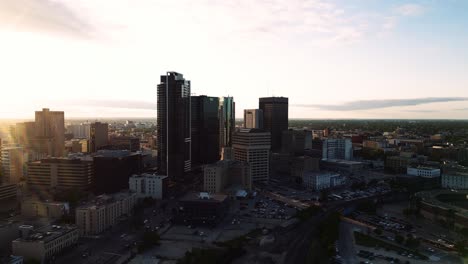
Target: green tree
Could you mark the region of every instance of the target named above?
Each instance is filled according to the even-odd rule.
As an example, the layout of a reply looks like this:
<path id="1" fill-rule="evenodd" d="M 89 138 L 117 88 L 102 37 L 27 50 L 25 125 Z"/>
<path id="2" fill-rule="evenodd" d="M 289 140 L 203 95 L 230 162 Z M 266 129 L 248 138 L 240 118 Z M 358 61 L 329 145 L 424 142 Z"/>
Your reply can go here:
<path id="1" fill-rule="evenodd" d="M 468 252 L 466 249 L 467 241 L 465 240 L 460 240 L 455 243 L 455 248 L 459 254 L 463 256 L 467 256 Z"/>
<path id="2" fill-rule="evenodd" d="M 395 242 L 399 243 L 397 244 L 401 244 L 405 241 L 404 237 L 398 234 L 396 234 L 395 237 Z"/>
<path id="3" fill-rule="evenodd" d="M 374 232 L 375 234 L 380 236 L 381 234 L 382 236 L 382 230 L 377 228 L 373 230 L 375 231 Z"/>

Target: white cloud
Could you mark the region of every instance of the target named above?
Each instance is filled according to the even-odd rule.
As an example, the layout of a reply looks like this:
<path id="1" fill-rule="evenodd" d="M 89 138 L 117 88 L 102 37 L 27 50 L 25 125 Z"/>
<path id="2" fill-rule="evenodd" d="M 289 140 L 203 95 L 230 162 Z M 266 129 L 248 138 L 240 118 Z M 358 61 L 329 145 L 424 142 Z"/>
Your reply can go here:
<path id="1" fill-rule="evenodd" d="M 418 16 L 424 14 L 424 13 L 426 10 L 424 6 L 417 4 L 411 3 L 407 3 L 409 4 L 404 4 L 395 8 L 395 12 L 403 16 Z"/>
<path id="2" fill-rule="evenodd" d="M 178 0 L 164 1 L 142 0 L 137 1 L 123 0 L 113 0 L 111 4 L 107 1 L 84 0 L 80 1 L 68 0 L 58 1 L 46 0 L 42 2 L 31 0 L 6 0 L 3 5 L 10 7 L 10 17 L 24 16 L 25 21 L 31 21 L 32 27 L 40 33 L 49 32 L 52 26 L 58 30 L 65 30 L 79 34 L 92 30 L 101 35 L 99 39 L 109 39 L 120 42 L 142 42 L 159 35 L 167 36 L 175 41 L 190 38 L 212 41 L 242 42 L 246 40 L 270 42 L 299 40 L 328 45 L 352 43 L 374 34 L 379 34 L 381 30 L 390 30 L 395 23 L 387 19 L 385 15 L 365 14 L 344 9 L 340 6 L 324 0 L 256 0 L 226 0 L 222 1 L 212 0 Z M 416 14 L 419 10 L 411 4 L 406 7 L 402 6 L 402 12 L 406 14 Z M 11 8 L 18 1 L 30 4 L 28 9 Z M 65 12 L 55 12 L 61 9 Z"/>

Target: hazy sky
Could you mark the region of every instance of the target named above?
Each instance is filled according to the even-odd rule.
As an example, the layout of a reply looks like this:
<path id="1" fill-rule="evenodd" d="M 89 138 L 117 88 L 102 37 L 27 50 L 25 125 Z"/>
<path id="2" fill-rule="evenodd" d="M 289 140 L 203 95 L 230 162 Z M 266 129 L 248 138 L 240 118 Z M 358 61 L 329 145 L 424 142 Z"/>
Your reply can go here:
<path id="1" fill-rule="evenodd" d="M 156 117 L 156 88 L 160 75 L 168 71 L 178 71 L 191 81 L 193 94 L 216 96 L 230 95 L 235 97 L 238 118 L 242 116 L 243 108 L 258 108 L 258 97 L 275 95 L 289 97 L 291 118 L 468 118 L 468 0 L 395 1 L 385 0 L 217 0 L 0 0 L 0 118 L 33 118 L 33 111 L 45 107 L 66 112 L 66 117 Z"/>

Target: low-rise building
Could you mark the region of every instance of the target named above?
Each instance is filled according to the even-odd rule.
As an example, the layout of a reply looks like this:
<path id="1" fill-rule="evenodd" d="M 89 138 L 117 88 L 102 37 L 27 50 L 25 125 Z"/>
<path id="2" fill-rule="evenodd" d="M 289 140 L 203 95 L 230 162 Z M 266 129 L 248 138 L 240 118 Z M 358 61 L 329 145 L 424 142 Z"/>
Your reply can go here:
<path id="1" fill-rule="evenodd" d="M 417 166 L 419 167 L 408 167 L 407 170 L 407 175 L 414 176 L 416 176 L 426 178 L 435 178 L 440 177 L 441 173 L 440 169 L 435 168 L 425 167 Z"/>
<path id="2" fill-rule="evenodd" d="M 364 167 L 364 163 L 362 162 L 345 160 L 333 159 L 330 159 L 326 160 L 322 160 L 321 163 L 324 169 L 332 171 L 345 172 L 350 173 L 354 173 L 362 171 Z"/>
<path id="3" fill-rule="evenodd" d="M 79 235 L 77 227 L 73 225 L 56 226 L 56 225 L 48 226 L 34 230 L 33 226 L 25 225 L 20 226 L 21 237 L 13 241 L 12 242 L 12 251 L 14 255 L 21 256 L 27 259 L 34 259 L 43 263 L 62 252 L 63 250 L 72 246 L 77 243 Z"/>
<path id="4" fill-rule="evenodd" d="M 129 187 L 130 191 L 135 192 L 138 198 L 145 198 L 149 197 L 155 199 L 162 199 L 164 190 L 167 183 L 168 177 L 161 175 L 143 173 L 145 174 L 135 175 L 129 178 Z"/>
<path id="5" fill-rule="evenodd" d="M 227 213 L 229 208 L 228 197 L 227 195 L 202 193 L 189 193 L 179 200 L 178 210 L 175 219 L 178 224 L 193 225 L 209 225 L 213 226 L 219 223 Z"/>
<path id="6" fill-rule="evenodd" d="M 136 152 L 136 151 L 140 150 L 140 140 L 138 137 L 120 136 L 115 136 L 111 137 L 109 142 L 109 146 L 104 147 L 102 147 L 106 149 L 121 150 L 128 150 L 132 152 Z"/>
<path id="7" fill-rule="evenodd" d="M 292 160 L 291 169 L 291 176 L 294 178 L 302 178 L 304 173 L 304 172 L 311 171 L 319 171 L 320 169 L 320 165 L 319 163 L 320 159 L 307 156 L 302 156 L 298 157 L 294 157 Z"/>
<path id="8" fill-rule="evenodd" d="M 69 214 L 69 204 L 64 202 L 52 202 L 46 201 L 30 200 L 26 200 L 21 203 L 21 215 L 25 217 L 43 217 L 53 219 L 60 219 L 65 215 Z"/>
<path id="9" fill-rule="evenodd" d="M 76 210 L 75 216 L 76 218 L 76 225 L 78 226 L 81 235 L 95 235 L 100 233 L 116 224 L 118 220 L 118 218 L 124 215 L 130 215 L 137 201 L 136 193 L 130 192 L 122 192 L 111 195 L 101 195 L 86 205 L 79 206 Z"/>
<path id="10" fill-rule="evenodd" d="M 466 172 L 452 172 L 450 173 L 443 173 L 441 177 L 441 185 L 443 188 L 458 189 L 468 189 L 468 173 Z"/>
<path id="11" fill-rule="evenodd" d="M 93 161 L 77 158 L 49 158 L 29 163 L 28 170 L 28 175 L 27 179 L 28 185 L 31 189 L 40 192 L 55 192 L 61 190 L 65 190 L 76 189 L 84 191 L 90 190 L 94 183 Z"/>
<path id="12" fill-rule="evenodd" d="M 229 160 L 222 160 L 215 163 L 204 166 L 204 191 L 211 193 L 220 193 L 224 191 L 227 187 L 231 186 L 235 188 L 238 188 L 247 190 L 251 190 L 252 186 L 252 180 L 250 174 L 250 167 L 248 163 L 239 161 Z"/>
<path id="13" fill-rule="evenodd" d="M 316 191 L 327 189 L 334 187 L 339 186 L 345 183 L 345 178 L 339 174 L 327 172 L 318 172 L 308 171 L 310 172 L 305 172 L 303 176 L 303 185 L 304 187 L 312 189 Z"/>

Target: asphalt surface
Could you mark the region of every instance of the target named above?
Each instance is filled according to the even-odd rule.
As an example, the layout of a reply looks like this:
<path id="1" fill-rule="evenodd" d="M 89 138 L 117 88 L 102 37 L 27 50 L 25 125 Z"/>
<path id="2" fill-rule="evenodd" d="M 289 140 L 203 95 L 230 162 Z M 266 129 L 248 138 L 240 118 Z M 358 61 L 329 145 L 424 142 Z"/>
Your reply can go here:
<path id="1" fill-rule="evenodd" d="M 356 254 L 355 244 L 353 230 L 353 225 L 348 223 L 347 221 L 342 221 L 340 224 L 340 230 L 338 244 L 339 254 L 341 258 L 343 264 L 352 264 L 359 263 Z"/>

